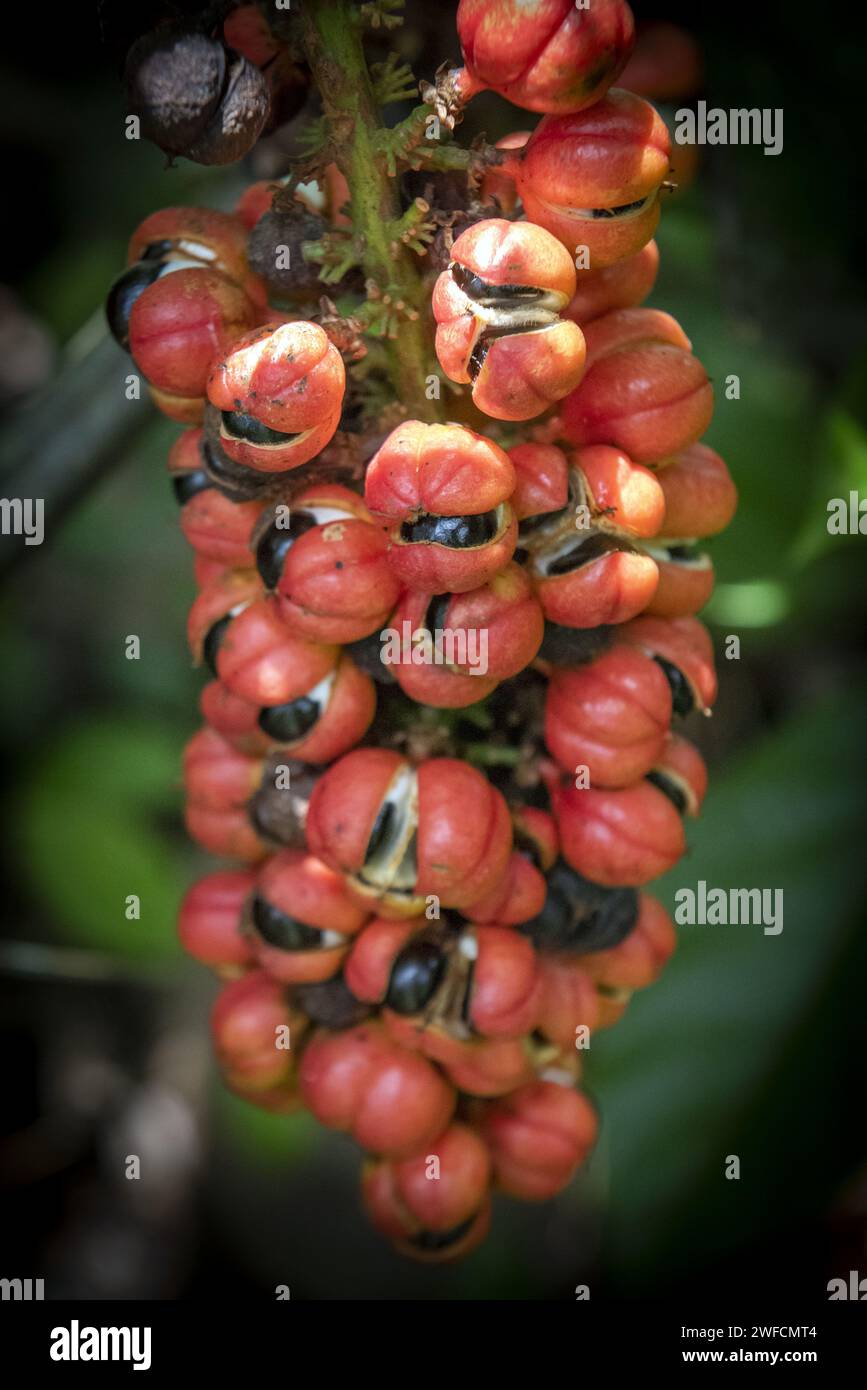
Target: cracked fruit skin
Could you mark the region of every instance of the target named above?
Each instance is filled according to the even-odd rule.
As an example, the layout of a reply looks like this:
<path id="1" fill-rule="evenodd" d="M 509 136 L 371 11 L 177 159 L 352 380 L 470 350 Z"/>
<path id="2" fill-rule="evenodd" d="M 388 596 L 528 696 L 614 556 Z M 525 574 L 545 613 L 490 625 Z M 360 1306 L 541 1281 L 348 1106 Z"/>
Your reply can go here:
<path id="1" fill-rule="evenodd" d="M 536 112 L 573 112 L 595 103 L 621 72 L 633 48 L 634 22 L 630 7 L 621 0 L 594 0 L 591 6 L 579 9 L 572 0 L 461 0 L 457 16 L 457 25 L 467 71 L 457 83 L 465 98 L 489 87 L 517 106 Z"/>
<path id="2" fill-rule="evenodd" d="M 339 424 L 345 387 L 345 369 L 340 353 L 317 323 L 295 322 L 265 324 L 235 341 L 209 371 L 207 393 L 210 403 L 223 413 L 219 442 L 226 455 L 237 463 L 265 472 L 284 472 L 308 462 L 329 443 Z"/>

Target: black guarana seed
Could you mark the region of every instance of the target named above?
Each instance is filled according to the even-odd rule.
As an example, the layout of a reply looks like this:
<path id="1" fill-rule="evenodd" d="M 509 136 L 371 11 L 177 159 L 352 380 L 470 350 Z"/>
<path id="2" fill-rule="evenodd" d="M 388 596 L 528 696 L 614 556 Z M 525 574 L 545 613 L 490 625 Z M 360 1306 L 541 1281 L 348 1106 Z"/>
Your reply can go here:
<path id="1" fill-rule="evenodd" d="M 554 559 L 545 569 L 546 575 L 552 577 L 572 572 L 611 552 L 637 553 L 636 548 L 621 538 L 597 531 L 577 544 L 568 551 Z"/>
<path id="2" fill-rule="evenodd" d="M 475 384 L 484 364 L 491 346 L 491 340 L 482 335 L 477 339 L 467 364 L 467 370 L 471 383 Z"/>
<path id="3" fill-rule="evenodd" d="M 142 293 L 159 278 L 163 271 L 162 258 L 136 262 L 125 270 L 112 285 L 107 296 L 105 310 L 109 329 L 115 340 L 125 351 L 129 351 L 129 321 L 133 306 Z"/>
<path id="4" fill-rule="evenodd" d="M 613 948 L 628 936 L 638 919 L 638 895 L 633 888 L 607 888 L 590 882 L 560 859 L 549 873 L 546 902 L 537 917 L 517 927 L 518 931 L 532 940 L 538 949 L 580 954 Z"/>
<path id="5" fill-rule="evenodd" d="M 271 707 L 265 707 L 260 710 L 257 721 L 261 729 L 269 736 L 281 742 L 292 743 L 304 737 L 315 725 L 323 713 L 319 703 L 307 696 L 302 696 L 294 701 Z"/>
<path id="6" fill-rule="evenodd" d="M 261 578 L 269 590 L 275 589 L 281 578 L 286 555 L 294 542 L 317 524 L 314 516 L 308 511 L 290 511 L 289 525 L 284 527 L 278 526 L 275 520 L 260 537 L 256 549 L 256 565 Z"/>
<path id="7" fill-rule="evenodd" d="M 173 474 L 171 481 L 177 504 L 182 507 L 193 497 L 199 493 L 210 488 L 212 483 L 204 469 L 198 469 L 187 472 Z"/>
<path id="8" fill-rule="evenodd" d="M 682 788 L 669 776 L 665 772 L 658 770 L 653 770 L 646 774 L 646 779 L 659 789 L 671 802 L 682 816 L 686 813 L 688 805 L 687 798 Z"/>
<path id="9" fill-rule="evenodd" d="M 411 1016 L 420 1012 L 431 999 L 441 981 L 446 961 L 444 953 L 434 942 L 421 940 L 410 944 L 398 954 L 392 970 L 385 1002 L 395 1013 L 405 1016 Z"/>
<path id="10" fill-rule="evenodd" d="M 462 265 L 454 263 L 451 268 L 451 275 L 456 285 L 469 297 L 481 303 L 494 304 L 500 302 L 508 304 L 533 302 L 547 293 L 539 287 L 514 284 L 494 285 Z"/>
<path id="11" fill-rule="evenodd" d="M 696 551 L 694 547 L 684 544 L 675 544 L 665 547 L 665 552 L 668 559 L 674 562 L 682 561 L 689 562 L 695 560 L 696 556 Z"/>
<path id="12" fill-rule="evenodd" d="M 317 929 L 309 926 L 282 912 L 257 894 L 252 903 L 252 919 L 257 932 L 267 944 L 281 950 L 298 951 L 316 949 L 322 946 L 322 933 Z"/>
<path id="13" fill-rule="evenodd" d="M 352 994 L 341 972 L 331 979 L 322 982 L 295 986 L 292 992 L 294 1001 L 314 1024 L 337 1031 L 353 1027 L 369 1018 L 376 1010 L 376 1006 L 360 1001 Z"/>
<path id="14" fill-rule="evenodd" d="M 226 632 L 232 620 L 232 614 L 227 614 L 212 625 L 205 636 L 203 644 L 203 656 L 205 663 L 214 676 L 218 677 L 217 658 L 220 647 Z"/>
<path id="15" fill-rule="evenodd" d="M 546 621 L 542 643 L 537 657 L 554 665 L 573 666 L 589 663 L 611 646 L 614 640 L 614 625 L 601 625 L 594 628 L 577 629 Z"/>
<path id="16" fill-rule="evenodd" d="M 423 620 L 423 629 L 432 634 L 438 631 L 445 630 L 447 615 L 453 596 L 450 592 L 433 595 L 430 601 Z"/>
<path id="17" fill-rule="evenodd" d="M 380 807 L 370 835 L 365 855 L 365 863 L 371 859 L 386 840 L 394 820 L 395 808 L 392 802 L 384 801 Z"/>
<path id="18" fill-rule="evenodd" d="M 565 518 L 571 508 L 565 507 L 546 513 L 532 515 L 521 520 L 519 527 L 519 538 L 524 538 L 538 530 L 547 526 L 555 525 Z"/>
<path id="19" fill-rule="evenodd" d="M 235 501 L 244 501 L 258 498 L 270 485 L 270 475 L 230 460 L 219 447 L 215 447 L 210 440 L 204 439 L 200 446 L 200 451 L 207 475 L 224 495 Z"/>
<path id="20" fill-rule="evenodd" d="M 255 416 L 241 411 L 222 411 L 221 416 L 226 434 L 231 438 L 262 446 L 284 444 L 300 437 L 299 433 L 286 433 L 271 429 Z"/>
<path id="21" fill-rule="evenodd" d="M 441 1251 L 457 1244 L 470 1230 L 476 1219 L 476 1213 L 462 1223 L 445 1232 L 422 1231 L 411 1237 L 408 1242 L 419 1250 L 431 1252 Z"/>
<path id="22" fill-rule="evenodd" d="M 679 668 L 657 654 L 653 659 L 662 670 L 668 682 L 671 692 L 674 712 L 681 716 L 687 716 L 697 707 L 692 688 Z"/>
<path id="23" fill-rule="evenodd" d="M 425 543 L 438 544 L 451 549 L 463 549 L 478 548 L 494 540 L 499 529 L 497 511 L 491 511 L 474 515 L 453 517 L 424 514 L 415 521 L 402 523 L 400 530 L 401 540 L 408 543 Z"/>
<path id="24" fill-rule="evenodd" d="M 392 685 L 396 683 L 396 679 L 387 663 L 382 660 L 383 648 L 380 631 L 366 637 L 345 645 L 345 649 L 356 666 L 376 682 L 385 685 Z"/>

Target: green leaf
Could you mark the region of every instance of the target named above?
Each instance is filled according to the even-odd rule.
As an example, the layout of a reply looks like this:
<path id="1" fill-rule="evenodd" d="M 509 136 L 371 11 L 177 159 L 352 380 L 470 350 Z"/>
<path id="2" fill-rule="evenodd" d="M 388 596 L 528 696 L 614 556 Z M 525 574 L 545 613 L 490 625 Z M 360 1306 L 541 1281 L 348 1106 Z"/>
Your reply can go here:
<path id="1" fill-rule="evenodd" d="M 46 915 L 56 939 L 143 959 L 176 952 L 175 921 L 178 903 L 190 877 L 191 857 L 180 832 L 179 770 L 183 731 L 143 722 L 109 720 L 71 730 L 54 743 L 46 745 L 38 762 L 30 768 L 16 799 L 17 816 L 11 831 L 19 852 L 22 875 Z M 140 921 L 125 919 L 125 899 L 133 893 L 141 898 Z"/>

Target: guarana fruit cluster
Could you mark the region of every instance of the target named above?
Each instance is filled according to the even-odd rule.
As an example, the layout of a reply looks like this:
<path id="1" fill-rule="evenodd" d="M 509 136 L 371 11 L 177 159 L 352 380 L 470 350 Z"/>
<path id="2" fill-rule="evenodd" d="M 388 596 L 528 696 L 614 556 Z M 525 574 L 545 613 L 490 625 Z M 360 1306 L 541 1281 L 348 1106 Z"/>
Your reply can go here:
<path id="1" fill-rule="evenodd" d="M 426 277 L 425 317 L 456 421 L 407 419 L 394 395 L 378 420 L 358 408 L 364 336 L 321 295 L 320 267 L 302 254 L 328 227 L 352 225 L 347 185 L 334 164 L 320 171 L 317 191 L 253 184 L 234 213 L 175 207 L 148 216 L 131 238 L 127 268 L 110 292 L 109 321 L 164 412 L 185 427 L 169 452 L 169 470 L 199 589 L 188 618 L 191 653 L 211 673 L 200 699 L 204 722 L 183 753 L 187 830 L 204 849 L 230 863 L 192 886 L 179 912 L 182 945 L 225 980 L 212 1014 L 215 1049 L 227 1086 L 253 1103 L 286 1114 L 302 1106 L 361 1146 L 363 1202 L 375 1226 L 403 1252 L 425 1259 L 456 1258 L 485 1237 L 493 1189 L 534 1201 L 563 1189 L 595 1143 L 597 1113 L 582 1092 L 579 1035 L 615 1024 L 633 991 L 654 982 L 675 945 L 672 921 L 645 886 L 684 854 L 684 817 L 699 813 L 707 779 L 700 752 L 676 730 L 678 718 L 713 706 L 716 688 L 711 640 L 695 615 L 712 592 L 713 568 L 700 543 L 729 522 L 737 499 L 725 462 L 700 440 L 712 416 L 712 387 L 683 330 L 666 312 L 640 307 L 655 282 L 660 191 L 669 174 L 669 135 L 652 105 L 613 84 L 632 50 L 633 16 L 621 0 L 461 0 L 456 17 L 465 66 L 442 74 L 425 98 L 451 127 L 468 99 L 487 87 L 543 118 L 531 133 L 507 139 L 463 190 L 465 217 L 441 217 L 438 246 L 413 249 Z M 214 112 L 225 99 L 226 63 L 257 73 L 276 61 L 297 85 L 300 70 L 248 4 L 228 17 L 243 58 L 214 35 L 141 40 L 153 84 L 155 52 L 178 79 L 189 46 L 210 45 L 213 85 L 194 121 L 164 120 L 155 138 L 173 153 L 214 157 Z M 291 270 L 276 266 L 275 239 L 295 238 Z M 410 635 L 388 661 L 384 631 Z M 485 635 L 485 666 L 461 659 Z M 458 639 L 447 660 L 436 660 L 443 632 Z M 431 174 L 430 184 L 455 194 L 455 178 Z"/>

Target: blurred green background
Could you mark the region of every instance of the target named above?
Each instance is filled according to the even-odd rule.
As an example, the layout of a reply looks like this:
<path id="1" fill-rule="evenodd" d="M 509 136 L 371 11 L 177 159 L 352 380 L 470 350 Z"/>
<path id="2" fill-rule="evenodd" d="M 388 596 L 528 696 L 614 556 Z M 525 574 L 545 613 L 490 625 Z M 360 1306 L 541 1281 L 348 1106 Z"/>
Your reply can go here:
<path id="1" fill-rule="evenodd" d="M 817 63 L 814 6 L 770 4 L 752 16 L 696 15 L 694 5 L 635 5 L 637 17 L 682 19 L 703 43 L 710 105 L 783 108 L 785 150 L 775 159 L 752 147 L 706 149 L 698 182 L 666 204 L 659 236 L 663 266 L 651 302 L 680 319 L 718 388 L 736 373 L 741 399 L 718 398 L 709 442 L 725 456 L 741 493 L 736 523 L 712 546 L 719 582 L 707 615 L 718 650 L 721 694 L 714 718 L 689 729 L 711 763 L 711 788 L 687 858 L 659 887 L 669 907 L 679 885 L 783 888 L 786 926 L 778 937 L 749 926 L 681 928 L 679 949 L 659 984 L 633 1000 L 623 1023 L 593 1040 L 586 1081 L 602 1112 L 602 1141 L 586 1175 L 556 1202 L 536 1209 L 502 1201 L 487 1246 L 458 1269 L 409 1269 L 386 1251 L 358 1213 L 353 1148 L 306 1119 L 263 1117 L 223 1094 L 211 1073 L 205 1036 L 212 983 L 182 959 L 173 937 L 176 902 L 206 861 L 183 837 L 179 751 L 195 728 L 199 676 L 190 669 L 183 629 L 194 586 L 163 462 L 176 429 L 145 405 L 122 402 L 123 357 L 102 339 L 100 306 L 134 225 L 153 208 L 183 201 L 230 207 L 242 184 L 273 166 L 225 172 L 165 164 L 156 150 L 124 140 L 116 14 L 59 16 L 47 52 L 34 19 L 2 66 L 2 138 L 6 167 L 17 170 L 19 221 L 2 291 L 2 376 L 4 496 L 18 495 L 31 477 L 58 491 L 41 548 L 14 555 L 0 595 L 0 731 L 9 777 L 1 842 L 8 872 L 1 982 L 8 1080 L 3 1173 L 11 1199 L 3 1269 L 49 1274 L 56 1293 L 165 1297 L 260 1293 L 286 1282 L 295 1298 L 569 1298 L 580 1281 L 601 1292 L 659 1296 L 692 1286 L 768 1288 L 824 1299 L 827 1279 L 867 1260 L 864 869 L 865 537 L 827 534 L 828 499 L 867 493 L 864 170 L 854 159 L 863 48 L 836 23 L 823 29 Z M 399 42 L 421 77 L 458 51 L 448 8 L 411 3 Z M 162 1184 L 135 1194 L 108 1177 L 112 1157 L 134 1138 L 163 1164 Z M 529 121 L 486 95 L 460 133 L 498 136 Z M 82 482 L 62 469 L 89 454 L 97 461 Z M 141 895 L 141 921 L 124 919 L 126 894 Z M 724 1180 L 728 1154 L 741 1156 L 741 1181 Z M 141 637 L 141 661 L 125 660 L 125 637 Z M 722 658 L 730 634 L 740 637 L 740 660 Z"/>

